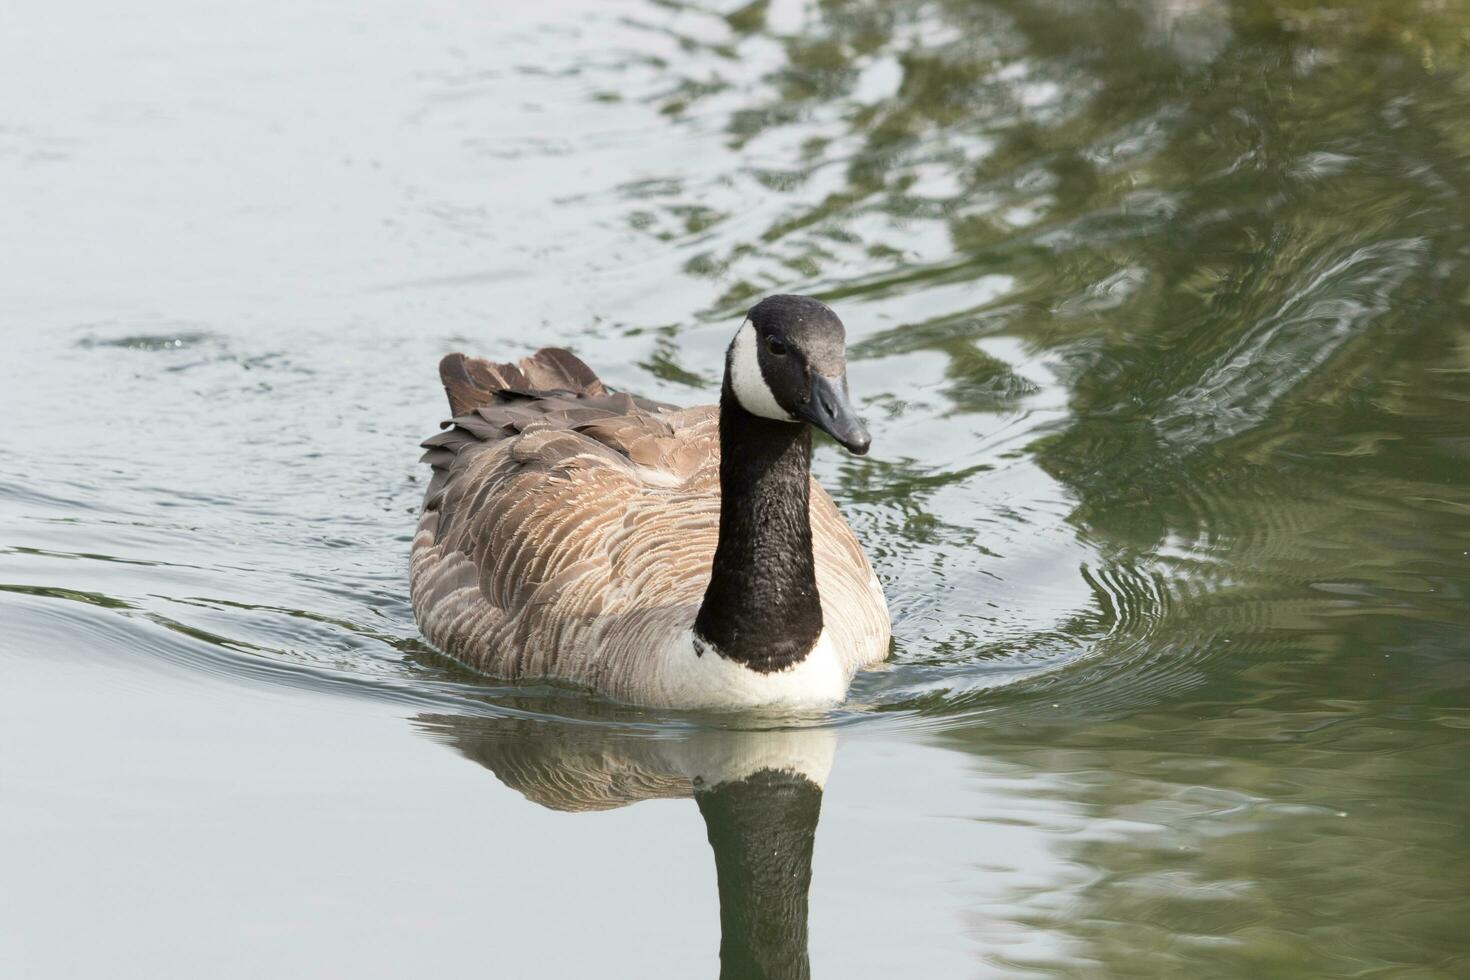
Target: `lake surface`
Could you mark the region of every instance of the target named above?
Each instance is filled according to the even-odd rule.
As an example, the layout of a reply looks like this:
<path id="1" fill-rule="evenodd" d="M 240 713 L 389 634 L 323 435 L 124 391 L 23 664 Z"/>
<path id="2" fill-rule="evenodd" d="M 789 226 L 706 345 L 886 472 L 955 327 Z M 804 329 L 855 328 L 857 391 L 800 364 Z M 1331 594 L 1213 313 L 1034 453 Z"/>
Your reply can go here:
<path id="1" fill-rule="evenodd" d="M 409 1 L 114 4 L 17 0 L 0 21 L 0 843 L 0 975 L 18 977 L 716 976 L 834 977 L 1466 977 L 1470 959 L 1470 6 L 1449 0 L 1033 0 L 707 4 L 630 0 L 520 5 Z M 572 346 L 613 386 L 684 404 L 715 399 L 723 349 L 753 298 L 775 290 L 814 293 L 841 313 L 852 341 L 851 385 L 874 434 L 867 459 L 822 444 L 814 466 L 867 545 L 894 612 L 895 652 L 830 715 L 744 720 L 637 711 L 554 688 L 510 689 L 455 667 L 420 641 L 407 601 L 406 557 L 426 474 L 416 447 L 446 413 L 434 365 L 450 349 L 509 359 L 545 343 Z"/>

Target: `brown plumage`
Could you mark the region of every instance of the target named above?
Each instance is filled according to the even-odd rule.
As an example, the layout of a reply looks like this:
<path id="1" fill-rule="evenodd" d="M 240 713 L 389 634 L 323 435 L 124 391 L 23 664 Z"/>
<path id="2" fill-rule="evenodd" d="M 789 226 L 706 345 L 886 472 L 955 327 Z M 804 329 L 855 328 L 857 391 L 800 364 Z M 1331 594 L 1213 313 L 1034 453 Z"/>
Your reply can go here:
<path id="1" fill-rule="evenodd" d="M 690 706 L 689 678 L 675 676 L 685 665 L 668 654 L 689 634 L 710 578 L 720 519 L 718 407 L 679 408 L 609 391 L 583 362 L 564 349 L 546 348 L 512 366 L 451 353 L 439 367 L 454 418 L 446 430 L 423 443 L 433 473 L 412 549 L 410 580 L 414 612 L 426 638 L 446 654 L 487 675 L 509 679 L 555 679 L 580 684 L 627 702 Z M 817 582 L 826 632 L 848 674 L 884 659 L 889 645 L 889 616 L 877 581 L 856 539 L 829 496 L 813 480 L 809 505 Z"/>

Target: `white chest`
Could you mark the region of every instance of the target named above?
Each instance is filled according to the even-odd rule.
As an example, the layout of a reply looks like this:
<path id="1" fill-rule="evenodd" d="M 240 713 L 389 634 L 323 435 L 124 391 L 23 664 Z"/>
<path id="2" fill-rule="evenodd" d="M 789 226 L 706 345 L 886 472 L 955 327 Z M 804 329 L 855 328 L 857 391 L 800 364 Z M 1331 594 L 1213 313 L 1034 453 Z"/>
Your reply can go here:
<path id="1" fill-rule="evenodd" d="M 838 703 L 845 698 L 852 675 L 825 630 L 810 653 L 800 662 L 784 670 L 761 673 L 722 656 L 706 643 L 703 653 L 697 653 L 692 632 L 686 630 L 659 653 L 657 675 L 658 699 L 669 705 L 694 708 L 728 709 L 762 707 L 823 707 Z"/>

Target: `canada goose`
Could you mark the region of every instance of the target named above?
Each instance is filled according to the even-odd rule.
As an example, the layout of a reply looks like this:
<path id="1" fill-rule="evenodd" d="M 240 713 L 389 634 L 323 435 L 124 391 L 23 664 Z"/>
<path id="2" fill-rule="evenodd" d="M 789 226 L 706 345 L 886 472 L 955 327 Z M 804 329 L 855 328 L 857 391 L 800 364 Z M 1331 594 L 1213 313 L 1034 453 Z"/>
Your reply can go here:
<path id="1" fill-rule="evenodd" d="M 854 453 L 866 453 L 870 437 L 847 399 L 844 325 L 826 305 L 804 296 L 771 296 L 752 308 L 728 349 L 720 405 L 684 409 L 608 391 L 587 366 L 567 351 L 548 347 L 512 366 L 451 354 L 439 364 L 453 419 L 447 430 L 423 443 L 433 474 L 412 548 L 410 579 L 414 612 L 426 638 L 442 651 L 484 674 L 509 679 L 556 679 L 590 687 L 620 701 L 685 709 L 827 705 L 842 700 L 857 669 L 880 662 L 887 654 L 891 626 L 881 587 L 855 537 L 828 495 L 810 479 L 811 425 L 820 428 Z"/>

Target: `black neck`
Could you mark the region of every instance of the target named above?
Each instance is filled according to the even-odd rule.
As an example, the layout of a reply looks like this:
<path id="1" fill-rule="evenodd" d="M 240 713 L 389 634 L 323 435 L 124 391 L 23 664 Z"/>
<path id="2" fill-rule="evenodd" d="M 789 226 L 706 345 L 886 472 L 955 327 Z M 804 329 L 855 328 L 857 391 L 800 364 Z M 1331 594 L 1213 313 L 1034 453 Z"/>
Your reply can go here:
<path id="1" fill-rule="evenodd" d="M 731 392 L 728 377 L 720 396 L 721 506 L 719 536 L 711 579 L 695 624 L 696 636 L 714 646 L 718 654 L 761 672 L 781 670 L 804 659 L 818 639 L 824 624 L 815 575 L 809 507 L 811 437 L 807 424 L 764 419 L 745 411 Z"/>
<path id="2" fill-rule="evenodd" d="M 808 944 L 808 898 L 815 833 L 823 790 L 805 777 L 788 772 L 764 770 L 738 781 L 695 793 L 716 861 L 721 921 L 721 980 L 805 980 L 809 977 Z"/>

